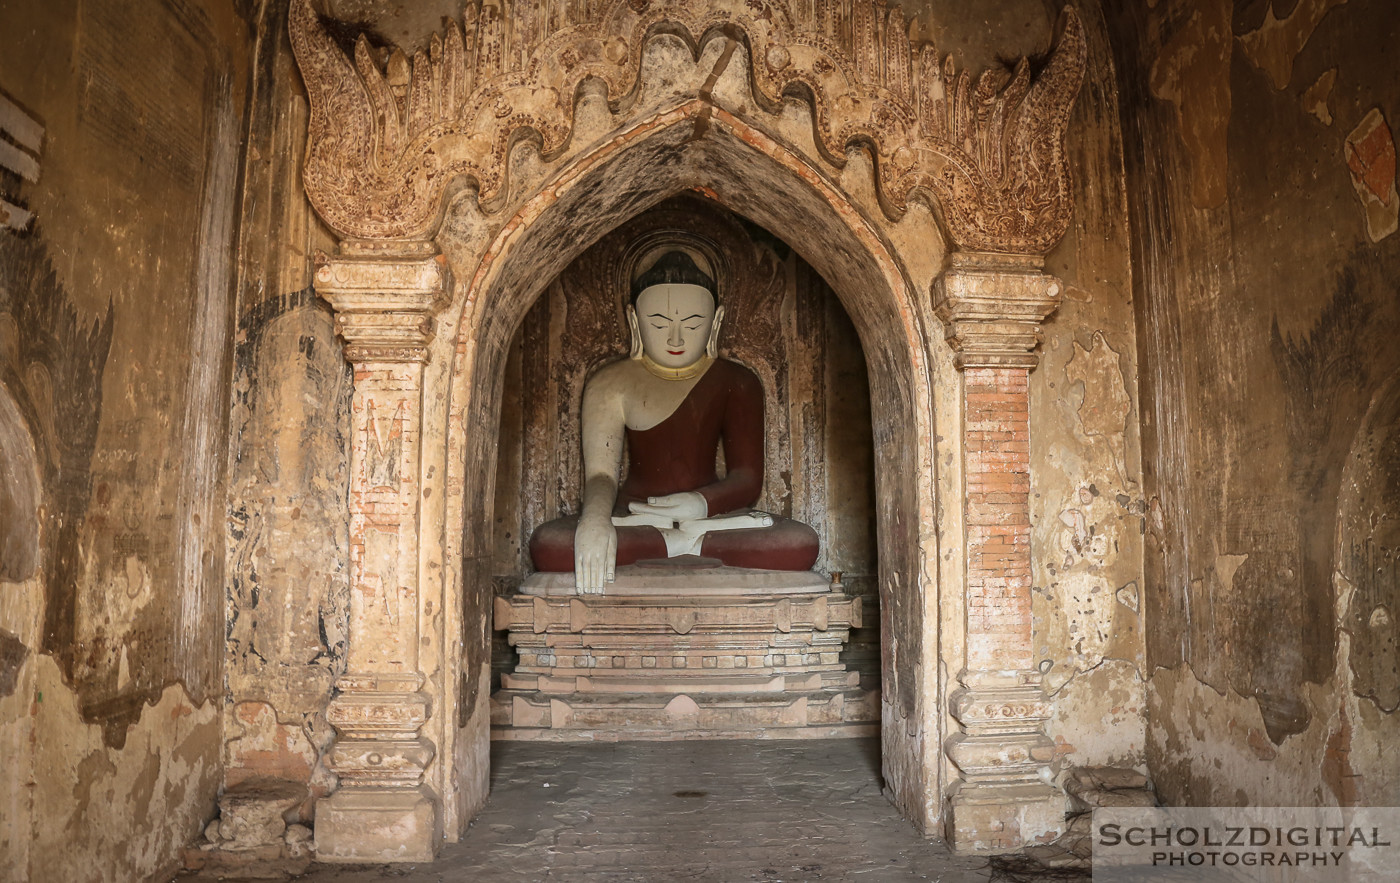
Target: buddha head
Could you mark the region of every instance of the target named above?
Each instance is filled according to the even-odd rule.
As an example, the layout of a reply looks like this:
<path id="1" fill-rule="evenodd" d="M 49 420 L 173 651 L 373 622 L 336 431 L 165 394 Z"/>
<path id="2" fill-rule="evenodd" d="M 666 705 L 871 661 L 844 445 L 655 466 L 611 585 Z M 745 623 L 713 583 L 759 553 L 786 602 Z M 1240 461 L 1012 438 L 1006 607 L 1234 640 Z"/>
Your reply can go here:
<path id="1" fill-rule="evenodd" d="M 691 367 L 707 356 L 713 359 L 717 353 L 717 337 L 724 310 L 717 303 L 714 278 L 698 266 L 692 255 L 680 250 L 671 250 L 663 253 L 635 278 L 632 287 L 632 301 L 627 310 L 627 317 L 632 335 L 632 358 L 645 360 L 662 369 L 677 371 Z"/>

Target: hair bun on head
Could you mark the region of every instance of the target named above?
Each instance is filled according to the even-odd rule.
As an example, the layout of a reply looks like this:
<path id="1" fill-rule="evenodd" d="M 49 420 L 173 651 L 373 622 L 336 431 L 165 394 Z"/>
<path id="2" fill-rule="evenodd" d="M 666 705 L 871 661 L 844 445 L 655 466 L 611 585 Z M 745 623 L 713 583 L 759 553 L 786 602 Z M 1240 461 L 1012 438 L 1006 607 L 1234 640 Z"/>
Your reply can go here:
<path id="1" fill-rule="evenodd" d="M 633 303 L 645 289 L 656 285 L 675 284 L 696 285 L 706 289 L 715 295 L 715 282 L 712 276 L 700 268 L 690 254 L 681 250 L 671 250 L 662 254 L 646 269 L 637 275 L 632 284 L 631 297 Z"/>

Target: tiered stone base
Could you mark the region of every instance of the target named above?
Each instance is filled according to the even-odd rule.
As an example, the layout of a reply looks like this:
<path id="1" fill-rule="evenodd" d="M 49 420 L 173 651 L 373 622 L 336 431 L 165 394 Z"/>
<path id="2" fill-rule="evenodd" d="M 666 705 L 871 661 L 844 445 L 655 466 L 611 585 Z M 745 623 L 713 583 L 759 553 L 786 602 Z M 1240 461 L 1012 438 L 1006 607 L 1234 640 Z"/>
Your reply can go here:
<path id="1" fill-rule="evenodd" d="M 871 735 L 878 732 L 878 692 L 862 688 L 858 673 L 847 670 L 838 658 L 851 628 L 861 625 L 861 600 L 830 589 L 820 575 L 699 565 L 668 564 L 623 566 L 604 595 L 575 595 L 572 574 L 536 574 L 525 580 L 520 594 L 496 599 L 495 628 L 506 630 L 521 659 L 514 673 L 505 675 L 492 703 L 493 739 L 570 741 L 669 740 L 713 738 L 816 738 Z"/>

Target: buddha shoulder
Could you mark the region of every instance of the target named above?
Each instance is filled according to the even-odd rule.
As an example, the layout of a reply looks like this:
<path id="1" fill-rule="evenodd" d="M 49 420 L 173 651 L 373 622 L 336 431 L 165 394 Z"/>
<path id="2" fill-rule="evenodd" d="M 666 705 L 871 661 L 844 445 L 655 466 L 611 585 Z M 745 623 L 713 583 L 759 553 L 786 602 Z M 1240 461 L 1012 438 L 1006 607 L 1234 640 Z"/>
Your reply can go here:
<path id="1" fill-rule="evenodd" d="M 587 381 L 585 387 L 585 395 L 612 397 L 625 394 L 648 376 L 644 367 L 639 361 L 631 359 L 622 359 L 606 365 L 596 371 Z"/>

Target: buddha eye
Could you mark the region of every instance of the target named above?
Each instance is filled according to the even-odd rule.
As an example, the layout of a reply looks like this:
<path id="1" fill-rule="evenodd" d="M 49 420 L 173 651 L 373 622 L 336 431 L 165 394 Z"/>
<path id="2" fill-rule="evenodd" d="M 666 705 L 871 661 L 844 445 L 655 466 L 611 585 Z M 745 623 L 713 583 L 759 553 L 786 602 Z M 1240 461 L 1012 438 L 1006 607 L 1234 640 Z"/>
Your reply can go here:
<path id="1" fill-rule="evenodd" d="M 696 323 L 685 326 L 686 330 L 693 331 L 700 329 L 702 323 Z"/>

